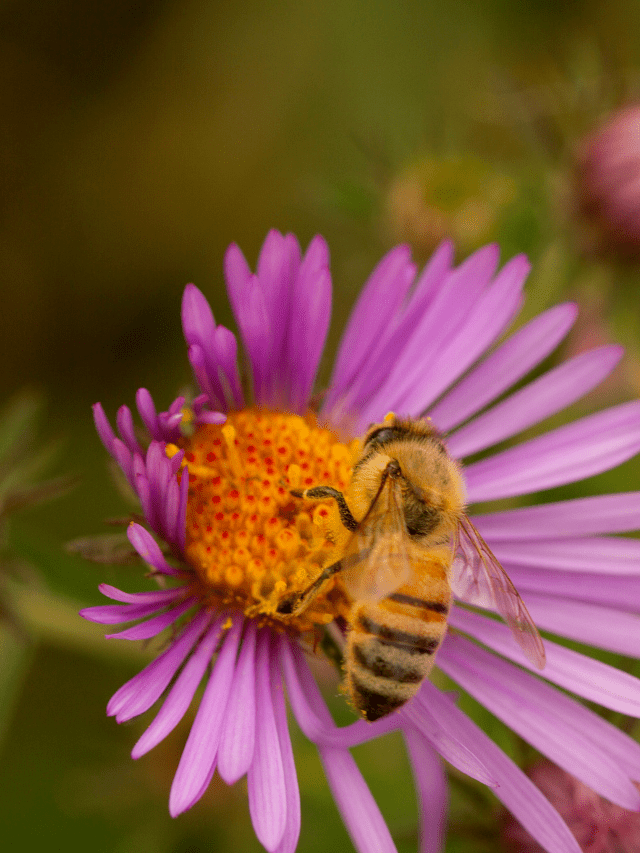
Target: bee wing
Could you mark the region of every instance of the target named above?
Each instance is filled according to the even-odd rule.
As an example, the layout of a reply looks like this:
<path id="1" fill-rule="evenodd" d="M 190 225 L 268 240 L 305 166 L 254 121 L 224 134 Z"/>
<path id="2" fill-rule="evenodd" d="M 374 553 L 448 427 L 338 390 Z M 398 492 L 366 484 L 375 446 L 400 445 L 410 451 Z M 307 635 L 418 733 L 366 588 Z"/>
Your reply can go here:
<path id="1" fill-rule="evenodd" d="M 343 568 L 341 577 L 347 591 L 354 600 L 378 600 L 387 597 L 410 578 L 411 568 L 407 546 L 407 536 L 400 489 L 395 481 L 388 478 L 377 499 L 354 534 L 342 562 Z"/>
<path id="2" fill-rule="evenodd" d="M 509 577 L 469 518 L 463 515 L 458 526 L 456 556 L 453 563 L 452 589 L 455 595 L 470 604 L 485 608 L 495 609 L 503 618 L 529 660 L 540 669 L 544 668 L 546 659 L 543 641 L 525 605 Z"/>

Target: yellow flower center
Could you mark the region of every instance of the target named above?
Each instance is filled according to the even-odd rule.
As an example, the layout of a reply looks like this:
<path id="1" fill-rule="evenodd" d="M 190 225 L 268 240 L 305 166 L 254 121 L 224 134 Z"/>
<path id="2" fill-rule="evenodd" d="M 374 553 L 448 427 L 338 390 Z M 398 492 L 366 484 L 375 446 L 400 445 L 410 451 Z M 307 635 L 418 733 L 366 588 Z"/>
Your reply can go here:
<path id="1" fill-rule="evenodd" d="M 298 634 L 329 623 L 340 613 L 347 613 L 343 595 L 330 580 L 302 615 L 282 617 L 275 611 L 282 598 L 305 589 L 325 567 L 341 557 L 335 545 L 340 523 L 335 502 L 314 503 L 291 496 L 290 489 L 304 489 L 318 485 L 330 485 L 342 491 L 346 488 L 358 448 L 357 441 L 347 447 L 329 429 L 318 426 L 314 415 L 301 416 L 255 409 L 229 413 L 225 425 L 200 424 L 191 436 L 179 442 L 185 453 L 182 474 L 188 469 L 189 483 L 186 525 L 186 559 L 198 575 L 202 595 L 212 608 L 236 608 L 261 622 Z M 167 450 L 170 456 L 178 448 L 170 445 Z"/>

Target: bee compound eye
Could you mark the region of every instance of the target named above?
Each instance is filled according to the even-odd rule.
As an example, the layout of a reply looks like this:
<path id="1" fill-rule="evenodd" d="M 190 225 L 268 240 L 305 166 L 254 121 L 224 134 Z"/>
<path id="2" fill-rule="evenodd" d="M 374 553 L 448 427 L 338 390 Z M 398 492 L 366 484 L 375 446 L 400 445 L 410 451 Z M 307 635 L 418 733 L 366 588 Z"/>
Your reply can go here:
<path id="1" fill-rule="evenodd" d="M 393 440 L 396 436 L 395 430 L 388 428 L 383 428 L 378 430 L 370 437 L 369 441 L 376 444 L 384 444 L 388 442 Z"/>

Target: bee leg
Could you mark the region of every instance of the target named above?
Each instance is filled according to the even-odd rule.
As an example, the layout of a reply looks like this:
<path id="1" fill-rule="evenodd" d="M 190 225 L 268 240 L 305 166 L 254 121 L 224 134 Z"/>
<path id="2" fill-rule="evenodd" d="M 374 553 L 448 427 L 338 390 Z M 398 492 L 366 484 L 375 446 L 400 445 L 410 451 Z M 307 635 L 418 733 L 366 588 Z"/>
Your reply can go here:
<path id="1" fill-rule="evenodd" d="M 342 561 L 338 561 L 325 568 L 315 581 L 305 590 L 299 593 L 295 593 L 282 599 L 278 604 L 276 612 L 282 615 L 295 615 L 304 610 L 317 594 L 321 586 L 331 577 L 342 569 Z"/>
<path id="2" fill-rule="evenodd" d="M 326 486 L 319 486 L 303 490 L 290 490 L 291 496 L 313 500 L 321 500 L 327 498 L 331 498 L 335 500 L 338 506 L 341 521 L 344 527 L 350 531 L 354 531 L 358 528 L 358 523 L 351 512 L 342 493 L 334 488 Z"/>

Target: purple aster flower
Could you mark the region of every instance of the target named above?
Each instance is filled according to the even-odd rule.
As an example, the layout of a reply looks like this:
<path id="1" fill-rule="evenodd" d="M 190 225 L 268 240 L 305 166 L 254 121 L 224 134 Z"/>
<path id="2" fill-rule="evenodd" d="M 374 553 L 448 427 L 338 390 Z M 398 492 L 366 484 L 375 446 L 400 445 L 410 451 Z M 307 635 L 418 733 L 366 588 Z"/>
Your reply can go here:
<path id="1" fill-rule="evenodd" d="M 238 247 L 230 246 L 224 263 L 228 290 L 250 367 L 251 395 L 242 386 L 234 334 L 216 324 L 205 298 L 192 284 L 185 289 L 182 320 L 192 368 L 201 393 L 190 405 L 181 398 L 159 415 L 147 390 L 139 390 L 136 403 L 151 440 L 140 445 L 129 408 L 118 410 L 116 436 L 99 404 L 93 409 L 99 436 L 139 497 L 147 526 L 131 523 L 129 541 L 166 587 L 153 592 L 125 593 L 104 584 L 100 590 L 117 603 L 83 610 L 84 617 L 103 624 L 135 623 L 110 637 L 147 640 L 172 627 L 165 650 L 111 698 L 107 711 L 122 723 L 163 702 L 132 752 L 137 759 L 166 737 L 184 716 L 200 684 L 205 688 L 170 791 L 170 811 L 174 817 L 199 800 L 216 770 L 229 785 L 246 775 L 251 818 L 259 841 L 270 851 L 294 851 L 300 827 L 300 800 L 285 708 L 285 691 L 300 729 L 317 745 L 331 789 L 356 849 L 362 853 L 395 851 L 389 831 L 348 749 L 396 728 L 403 733 L 414 772 L 420 808 L 422 853 L 436 853 L 442 844 L 447 794 L 440 756 L 457 769 L 494 788 L 501 801 L 548 853 L 578 853 L 580 848 L 562 818 L 531 780 L 443 693 L 427 680 L 401 709 L 378 720 L 336 728 L 305 659 L 325 631 L 339 642 L 351 606 L 338 572 L 300 614 L 282 617 L 277 606 L 289 593 L 302 590 L 341 554 L 337 539 L 327 535 L 337 513 L 334 500 L 315 504 L 295 499 L 290 492 L 321 484 L 345 491 L 359 446 L 352 440 L 391 409 L 413 419 L 426 414 L 445 435 L 448 452 L 459 461 L 519 434 L 585 395 L 611 372 L 622 352 L 607 345 L 579 355 L 508 393 L 555 349 L 575 321 L 576 307 L 565 303 L 543 313 L 497 344 L 520 309 L 528 262 L 519 255 L 497 272 L 498 249 L 488 245 L 454 269 L 451 246 L 443 243 L 420 274 L 403 245 L 391 250 L 373 271 L 348 322 L 320 411 L 311 412 L 311 393 L 329 322 L 331 291 L 327 245 L 316 236 L 303 256 L 293 235 L 268 234 L 253 275 Z M 539 751 L 609 801 L 627 809 L 639 810 L 640 746 L 568 693 L 625 714 L 640 717 L 640 680 L 553 640 L 545 641 L 547 664 L 541 673 L 525 657 L 506 626 L 456 601 L 436 665 Z M 473 522 L 509 574 L 540 629 L 624 655 L 636 656 L 640 637 L 640 541 L 615 535 L 638 528 L 640 492 L 577 499 L 474 516 Z M 631 402 L 585 417 L 461 467 L 470 504 L 520 496 L 583 479 L 622 463 L 640 450 L 640 402 Z"/>
<path id="2" fill-rule="evenodd" d="M 581 144 L 577 159 L 575 190 L 578 208 L 588 228 L 587 247 L 601 253 L 612 254 L 637 260 L 640 250 L 640 106 L 636 103 L 615 111 L 600 127 L 595 129 Z"/>
<path id="3" fill-rule="evenodd" d="M 640 848 L 640 816 L 605 800 L 583 783 L 547 760 L 536 762 L 528 774 L 564 817 L 579 843 L 583 853 L 636 853 Z M 544 853 L 543 848 L 515 821 L 506 814 L 502 837 L 508 849 L 518 853 Z"/>

